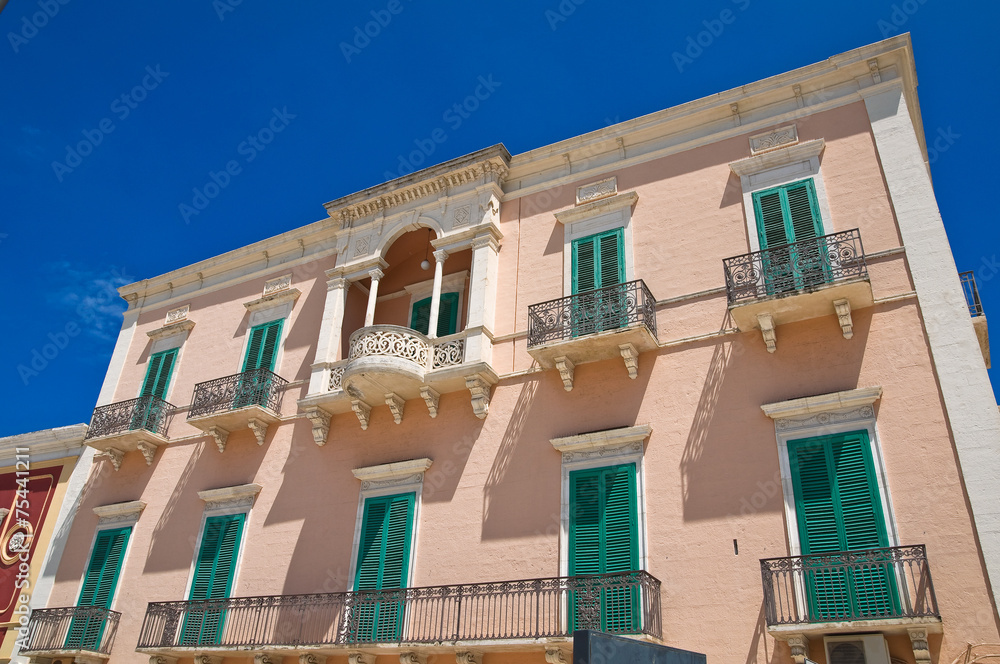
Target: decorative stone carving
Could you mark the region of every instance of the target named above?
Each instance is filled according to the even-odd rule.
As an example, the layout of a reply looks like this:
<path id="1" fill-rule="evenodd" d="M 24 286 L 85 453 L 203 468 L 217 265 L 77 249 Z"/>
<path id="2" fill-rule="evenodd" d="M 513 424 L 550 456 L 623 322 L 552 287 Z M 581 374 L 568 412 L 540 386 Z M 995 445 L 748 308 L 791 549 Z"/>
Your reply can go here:
<path id="1" fill-rule="evenodd" d="M 372 407 L 366 403 L 358 399 L 353 399 L 351 402 L 352 409 L 358 417 L 362 430 L 367 430 L 369 425 L 371 410 Z"/>
<path id="2" fill-rule="evenodd" d="M 881 386 L 875 386 L 794 399 L 761 405 L 761 408 L 765 414 L 773 419 L 785 418 L 829 412 L 836 410 L 844 411 L 868 406 L 869 408 L 883 395 Z"/>
<path id="3" fill-rule="evenodd" d="M 359 257 L 369 253 L 370 241 L 370 236 L 366 235 L 357 239 L 355 243 L 354 256 Z"/>
<path id="4" fill-rule="evenodd" d="M 571 391 L 573 388 L 574 372 L 575 364 L 565 356 L 554 358 L 554 363 L 560 374 L 566 392 Z"/>
<path id="5" fill-rule="evenodd" d="M 248 421 L 248 426 L 253 432 L 256 438 L 258 446 L 263 446 L 268 427 L 267 422 L 261 421 L 251 417 Z"/>
<path id="6" fill-rule="evenodd" d="M 768 353 L 774 353 L 776 349 L 776 336 L 775 327 L 772 316 L 766 313 L 758 314 L 757 318 Z"/>
<path id="7" fill-rule="evenodd" d="M 808 639 L 805 635 L 799 634 L 788 635 L 786 640 L 791 650 L 791 656 L 795 664 L 805 664 L 805 661 L 808 656 L 809 644 Z"/>
<path id="8" fill-rule="evenodd" d="M 326 656 L 319 655 L 308 653 L 299 656 L 298 660 L 299 664 L 326 664 L 327 658 Z"/>
<path id="9" fill-rule="evenodd" d="M 198 496 L 206 503 L 205 510 L 211 510 L 249 508 L 253 506 L 256 497 L 262 489 L 261 485 L 254 483 L 208 490 L 198 492 Z"/>
<path id="10" fill-rule="evenodd" d="M 399 658 L 400 664 L 426 664 L 428 659 L 427 655 L 411 651 L 409 652 L 400 653 Z"/>
<path id="11" fill-rule="evenodd" d="M 576 191 L 576 205 L 615 195 L 618 193 L 616 177 L 611 177 L 603 180 L 578 187 Z"/>
<path id="12" fill-rule="evenodd" d="M 625 455 L 642 454 L 643 450 L 643 441 L 650 436 L 652 429 L 650 425 L 646 424 L 553 439 L 550 442 L 556 450 L 562 453 L 563 462 L 583 460 L 598 457 L 609 457 Z"/>
<path id="13" fill-rule="evenodd" d="M 780 431 L 799 429 L 813 428 L 817 426 L 834 425 L 853 421 L 861 422 L 874 419 L 874 411 L 872 406 L 865 406 L 847 411 L 831 412 L 825 412 L 801 418 L 783 418 L 775 419 L 775 427 Z"/>
<path id="14" fill-rule="evenodd" d="M 878 63 L 877 58 L 873 58 L 867 62 L 872 79 L 873 83 L 877 84 L 881 83 L 881 77 Z"/>
<path id="15" fill-rule="evenodd" d="M 155 454 L 156 446 L 154 444 L 144 440 L 139 440 L 136 444 L 138 449 L 142 454 L 146 462 L 147 466 L 151 465 Z"/>
<path id="16" fill-rule="evenodd" d="M 453 214 L 453 228 L 468 225 L 470 218 L 470 206 L 466 205 L 467 206 L 462 206 L 456 209 Z"/>
<path id="17" fill-rule="evenodd" d="M 851 339 L 853 336 L 853 323 L 851 313 L 850 300 L 844 299 L 833 301 L 834 307 L 845 339 Z"/>
<path id="18" fill-rule="evenodd" d="M 94 456 L 97 458 L 107 458 L 111 463 L 117 472 L 120 468 L 124 458 L 124 451 L 114 447 L 110 447 L 100 454 Z"/>
<path id="19" fill-rule="evenodd" d="M 395 423 L 400 424 L 403 419 L 405 401 L 395 393 L 389 392 L 384 395 L 385 401 L 391 411 Z"/>
<path id="20" fill-rule="evenodd" d="M 627 445 L 572 452 L 562 452 L 562 463 L 582 461 L 597 458 L 609 458 L 639 454 L 643 453 L 643 447 L 642 443 L 631 443 Z"/>
<path id="21" fill-rule="evenodd" d="M 99 517 L 99 521 L 98 525 L 104 525 L 126 523 L 135 523 L 146 505 L 144 501 L 138 500 L 94 507 L 93 511 Z"/>
<path id="22" fill-rule="evenodd" d="M 204 654 L 199 654 L 194 656 L 194 664 L 222 664 L 223 659 L 221 656 L 217 656 Z"/>
<path id="23" fill-rule="evenodd" d="M 342 390 L 342 379 L 345 368 L 344 366 L 339 366 L 330 369 L 330 377 L 328 387 L 330 391 L 335 391 Z"/>
<path id="24" fill-rule="evenodd" d="M 265 282 L 262 295 L 267 296 L 276 292 L 289 289 L 291 287 L 292 275 L 288 274 Z"/>
<path id="25" fill-rule="evenodd" d="M 312 433 L 315 443 L 319 446 L 325 445 L 329 433 L 331 420 L 330 415 L 318 408 L 306 408 L 305 415 L 312 425 Z"/>
<path id="26" fill-rule="evenodd" d="M 618 346 L 630 378 L 634 380 L 638 375 L 638 351 L 632 343 L 626 343 Z"/>
<path id="27" fill-rule="evenodd" d="M 168 311 L 165 318 L 164 325 L 167 326 L 187 319 L 191 305 L 185 305 Z"/>
<path id="28" fill-rule="evenodd" d="M 175 657 L 171 657 L 163 655 L 153 655 L 149 657 L 149 664 L 176 664 L 179 659 Z"/>
<path id="29" fill-rule="evenodd" d="M 355 652 L 348 654 L 348 660 L 349 664 L 375 664 L 375 656 L 370 654 Z"/>
<path id="30" fill-rule="evenodd" d="M 915 660 L 917 664 L 931 664 L 931 655 L 929 651 L 928 638 L 928 633 L 926 628 L 908 628 L 907 632 L 910 638 L 912 648 Z"/>
<path id="31" fill-rule="evenodd" d="M 227 442 L 229 434 L 229 431 L 217 426 L 213 426 L 208 429 L 207 433 L 214 439 L 220 453 L 224 452 Z"/>
<path id="32" fill-rule="evenodd" d="M 732 116 L 735 126 L 741 126 L 741 120 L 739 108 L 737 103 L 731 103 L 730 108 Z"/>
<path id="33" fill-rule="evenodd" d="M 259 653 L 254 655 L 253 660 L 254 664 L 280 664 L 282 659 L 280 656 L 274 656 L 270 654 L 264 653 Z"/>
<path id="34" fill-rule="evenodd" d="M 456 660 L 457 664 L 482 664 L 483 658 L 483 654 L 469 651 L 465 651 L 456 653 Z"/>
<path id="35" fill-rule="evenodd" d="M 383 326 L 371 326 L 352 335 L 350 341 L 349 356 L 351 360 L 371 356 L 387 356 L 408 360 L 422 367 L 426 367 L 430 354 L 430 346 L 426 339 L 418 332 L 395 327 L 391 328 Z"/>
<path id="36" fill-rule="evenodd" d="M 436 369 L 449 366 L 454 366 L 462 364 L 464 360 L 465 342 L 465 337 L 461 337 L 437 343 L 433 343 L 432 349 L 433 357 L 433 363 L 432 368 Z"/>
<path id="37" fill-rule="evenodd" d="M 432 388 L 428 386 L 420 386 L 420 393 L 426 404 L 431 418 L 436 418 L 438 413 L 438 409 L 440 394 Z"/>
<path id="38" fill-rule="evenodd" d="M 475 414 L 479 419 L 484 419 L 488 414 L 489 408 L 490 390 L 491 384 L 479 376 L 468 376 L 465 380 L 467 388 L 471 391 L 472 406 Z"/>
<path id="39" fill-rule="evenodd" d="M 751 136 L 749 140 L 751 150 L 751 154 L 755 155 L 788 145 L 793 145 L 798 143 L 797 126 L 793 124 L 774 129 L 768 132 Z"/>
<path id="40" fill-rule="evenodd" d="M 545 659 L 548 664 L 570 664 L 571 658 L 565 650 L 558 648 L 547 648 L 545 652 Z"/>
<path id="41" fill-rule="evenodd" d="M 269 309 L 283 304 L 296 301 L 301 294 L 300 289 L 288 287 L 287 288 L 276 290 L 269 293 L 258 299 L 244 303 L 244 307 L 251 313 L 265 309 Z"/>

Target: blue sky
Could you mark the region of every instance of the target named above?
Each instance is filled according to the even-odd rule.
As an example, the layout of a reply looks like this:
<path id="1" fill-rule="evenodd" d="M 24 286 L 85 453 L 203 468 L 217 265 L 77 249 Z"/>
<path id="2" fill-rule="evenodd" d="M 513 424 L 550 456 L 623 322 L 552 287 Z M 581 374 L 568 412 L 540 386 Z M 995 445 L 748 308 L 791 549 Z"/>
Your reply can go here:
<path id="1" fill-rule="evenodd" d="M 407 172 L 501 142 L 514 154 L 776 74 L 906 31 L 912 32 L 926 134 L 943 137 L 931 165 L 938 199 L 959 268 L 976 271 L 987 315 L 1000 314 L 999 227 L 977 192 L 990 192 L 995 175 L 985 159 L 998 148 L 998 133 L 974 128 L 1000 106 L 995 76 L 1000 60 L 994 30 L 1000 11 L 996 3 L 947 3 L 941 0 L 798 3 L 757 0 L 707 0 L 695 3 L 626 3 L 598 0 L 484 3 L 374 0 L 274 4 L 263 0 L 186 0 L 140 3 L 112 0 L 11 0 L 0 16 L 0 264 L 7 302 L 0 310 L 5 350 L 0 358 L 1 436 L 90 420 L 125 305 L 113 290 L 322 218 L 322 203 Z M 461 116 L 449 109 L 480 87 L 483 99 L 476 111 Z M 437 131 L 445 137 L 424 160 L 409 157 Z M 266 128 L 279 129 L 268 143 L 247 140 Z M 199 199 L 215 173 L 218 195 Z M 688 47 L 703 31 L 701 53 Z"/>

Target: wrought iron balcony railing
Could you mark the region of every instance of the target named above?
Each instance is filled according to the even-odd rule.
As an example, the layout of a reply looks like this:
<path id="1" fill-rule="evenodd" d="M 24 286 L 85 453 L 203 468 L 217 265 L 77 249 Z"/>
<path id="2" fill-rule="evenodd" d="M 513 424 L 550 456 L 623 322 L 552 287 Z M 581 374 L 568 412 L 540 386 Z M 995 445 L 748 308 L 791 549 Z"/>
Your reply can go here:
<path id="1" fill-rule="evenodd" d="M 655 338 L 656 334 L 655 299 L 643 281 L 638 280 L 585 292 L 529 306 L 528 311 L 528 348 L 545 344 L 635 325 L 644 325 Z"/>
<path id="2" fill-rule="evenodd" d="M 102 607 L 92 606 L 43 609 L 32 610 L 27 627 L 29 631 L 24 645 L 21 649 L 22 654 L 63 652 L 70 651 L 86 651 L 104 654 L 110 654 L 115 638 L 121 614 Z"/>
<path id="3" fill-rule="evenodd" d="M 922 617 L 940 618 L 924 545 L 903 547 L 883 548 L 761 560 L 766 617 L 768 626 L 864 620 L 879 620 Z"/>
<path id="4" fill-rule="evenodd" d="M 660 582 L 644 571 L 626 573 L 344 593 L 236 598 L 202 601 L 149 603 L 137 648 L 163 651 L 178 648 L 244 649 L 249 647 L 350 645 L 368 643 L 436 643 L 444 641 L 493 640 L 571 636 L 575 629 L 593 629 L 613 633 L 661 636 Z"/>
<path id="5" fill-rule="evenodd" d="M 270 410 L 275 413 L 279 412 L 281 400 L 288 381 L 266 369 L 261 368 L 251 370 L 238 374 L 196 384 L 188 419 L 256 405 Z"/>
<path id="6" fill-rule="evenodd" d="M 86 439 L 109 436 L 137 430 L 144 430 L 166 437 L 169 413 L 174 409 L 173 405 L 155 396 L 144 396 L 139 398 L 98 407 L 94 410 Z"/>
<path id="7" fill-rule="evenodd" d="M 984 313 L 973 271 L 968 271 L 959 273 L 964 293 L 971 317 L 977 317 L 984 316 Z"/>
<path id="8" fill-rule="evenodd" d="M 868 278 L 867 267 L 859 229 L 846 231 L 724 259 L 724 265 L 729 305 L 737 303 L 813 290 L 824 285 L 847 280 Z"/>

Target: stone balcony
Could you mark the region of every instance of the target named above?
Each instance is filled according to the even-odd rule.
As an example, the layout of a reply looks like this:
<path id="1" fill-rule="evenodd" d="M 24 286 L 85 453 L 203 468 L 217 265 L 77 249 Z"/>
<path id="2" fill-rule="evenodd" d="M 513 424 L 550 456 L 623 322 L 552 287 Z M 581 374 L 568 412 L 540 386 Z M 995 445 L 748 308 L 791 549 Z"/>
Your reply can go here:
<path id="1" fill-rule="evenodd" d="M 97 407 L 93 413 L 85 440 L 87 445 L 100 451 L 103 455 L 111 460 L 116 470 L 120 467 L 125 453 L 138 450 L 144 455 L 147 465 L 151 464 L 157 447 L 166 443 L 169 420 L 174 406 L 158 397 L 150 395 Z"/>
<path id="2" fill-rule="evenodd" d="M 280 420 L 280 406 L 287 380 L 266 369 L 260 368 L 196 384 L 187 422 L 213 437 L 221 453 L 225 450 L 229 434 L 232 430 L 250 428 L 253 432 L 259 445 L 263 445 L 268 427 Z"/>

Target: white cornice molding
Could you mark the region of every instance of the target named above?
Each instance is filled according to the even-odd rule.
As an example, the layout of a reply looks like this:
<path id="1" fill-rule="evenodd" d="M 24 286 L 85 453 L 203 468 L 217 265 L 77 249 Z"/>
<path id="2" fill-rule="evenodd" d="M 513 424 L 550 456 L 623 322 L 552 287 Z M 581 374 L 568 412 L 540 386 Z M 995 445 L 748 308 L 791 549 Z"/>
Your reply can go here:
<path id="1" fill-rule="evenodd" d="M 629 191 L 581 205 L 555 213 L 555 217 L 563 225 L 609 213 L 634 206 L 638 199 L 638 193 L 634 191 Z"/>
<path id="2" fill-rule="evenodd" d="M 88 424 L 77 424 L 0 438 L 0 467 L 16 465 L 16 448 L 27 448 L 30 461 L 50 460 L 64 456 L 78 456 L 84 448 L 83 442 L 88 430 Z"/>
<path id="3" fill-rule="evenodd" d="M 417 459 L 397 462 L 353 469 L 352 473 L 359 480 L 366 481 L 387 480 L 407 477 L 416 474 L 423 474 L 432 464 L 432 460 L 428 458 Z"/>
<path id="4" fill-rule="evenodd" d="M 635 426 L 594 432 L 559 438 L 551 439 L 550 442 L 556 450 L 562 453 L 572 452 L 580 452 L 618 448 L 635 443 L 641 443 L 650 436 L 652 429 L 651 425 L 645 424 Z"/>
<path id="5" fill-rule="evenodd" d="M 183 320 L 183 321 L 167 325 L 147 332 L 147 336 L 152 340 L 156 341 L 170 337 L 180 333 L 189 333 L 195 325 L 195 322 L 191 320 Z"/>
<path id="6" fill-rule="evenodd" d="M 252 507 L 256 497 L 262 489 L 261 485 L 254 483 L 209 490 L 199 491 L 198 496 L 206 503 L 205 510 L 211 510 L 229 508 L 244 507 L 248 508 Z"/>
<path id="7" fill-rule="evenodd" d="M 779 419 L 834 411 L 855 409 L 865 406 L 870 406 L 882 396 L 882 389 L 879 385 L 875 387 L 864 388 L 795 399 L 761 405 L 761 409 L 771 419 Z"/>
<path id="8" fill-rule="evenodd" d="M 732 162 L 729 165 L 733 173 L 742 177 L 790 164 L 808 160 L 821 154 L 825 147 L 825 140 L 820 138 L 784 147 L 775 148 L 747 158 Z"/>
<path id="9" fill-rule="evenodd" d="M 139 500 L 124 502 L 94 507 L 93 511 L 99 518 L 99 525 L 135 523 L 139 518 L 146 505 L 145 501 Z"/>
<path id="10" fill-rule="evenodd" d="M 251 312 L 267 309 L 290 302 L 295 302 L 301 294 L 301 290 L 294 288 L 290 288 L 284 290 L 278 291 L 266 296 L 247 302 L 243 303 L 246 309 Z"/>

